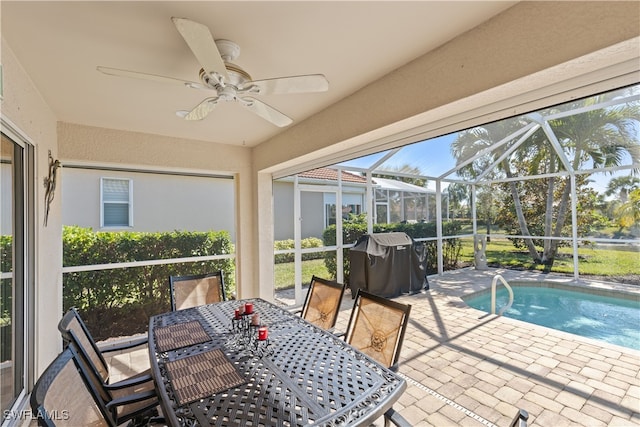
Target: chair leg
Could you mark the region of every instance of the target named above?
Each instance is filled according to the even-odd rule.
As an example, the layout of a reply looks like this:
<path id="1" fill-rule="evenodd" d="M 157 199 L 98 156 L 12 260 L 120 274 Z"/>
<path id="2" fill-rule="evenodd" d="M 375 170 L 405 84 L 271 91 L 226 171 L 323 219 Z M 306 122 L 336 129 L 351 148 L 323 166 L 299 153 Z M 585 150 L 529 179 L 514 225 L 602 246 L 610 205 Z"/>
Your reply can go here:
<path id="1" fill-rule="evenodd" d="M 529 416 L 529 415 L 527 411 L 523 409 L 519 409 L 517 413 L 513 419 L 510 425 L 510 427 L 527 427 L 527 423 Z"/>
<path id="2" fill-rule="evenodd" d="M 403 417 L 396 411 L 391 407 L 384 415 L 384 423 L 385 427 L 389 427 L 390 423 L 398 427 L 412 427 L 412 425 Z"/>

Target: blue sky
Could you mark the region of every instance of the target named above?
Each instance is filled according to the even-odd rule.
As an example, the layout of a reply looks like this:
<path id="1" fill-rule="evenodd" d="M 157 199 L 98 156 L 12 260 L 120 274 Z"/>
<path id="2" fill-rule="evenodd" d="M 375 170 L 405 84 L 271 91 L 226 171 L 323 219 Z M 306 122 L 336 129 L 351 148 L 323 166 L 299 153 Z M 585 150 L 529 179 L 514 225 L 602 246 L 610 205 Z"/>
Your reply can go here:
<path id="1" fill-rule="evenodd" d="M 457 138 L 458 132 L 413 144 L 404 147 L 383 165 L 392 168 L 408 165 L 419 169 L 423 175 L 438 177 L 455 167 L 455 161 L 450 151 L 451 143 Z M 610 180 L 618 176 L 625 176 L 631 174 L 630 170 L 624 170 L 612 174 L 606 173 L 599 173 L 591 176 L 592 182 L 591 187 L 600 193 L 604 193 Z M 640 85 L 622 88 L 609 93 L 621 103 L 625 100 L 637 103 L 640 95 Z M 367 156 L 341 163 L 343 165 L 366 168 L 381 158 L 385 152 Z M 620 164 L 627 165 L 631 164 L 631 158 L 627 155 Z M 640 122 L 637 123 L 637 141 L 640 145 Z M 552 107 L 562 111 L 563 106 Z M 455 178 L 455 175 L 449 175 L 448 178 Z"/>
<path id="2" fill-rule="evenodd" d="M 421 170 L 423 175 L 432 176 L 439 176 L 455 167 L 455 160 L 451 154 L 450 147 L 451 143 L 457 138 L 457 132 L 439 137 L 405 146 L 397 153 L 384 163 L 385 166 L 396 167 L 400 167 L 404 165 L 409 165 L 413 167 L 417 167 Z M 617 172 L 613 174 L 604 173 L 594 174 L 591 178 L 593 181 L 590 186 L 599 193 L 604 193 L 610 180 L 617 176 L 629 175 L 630 171 L 626 170 Z M 366 168 L 374 163 L 382 157 L 387 151 L 382 152 L 340 163 L 342 165 Z M 630 164 L 630 158 L 628 158 L 626 164 Z M 443 184 L 443 189 L 447 185 Z"/>

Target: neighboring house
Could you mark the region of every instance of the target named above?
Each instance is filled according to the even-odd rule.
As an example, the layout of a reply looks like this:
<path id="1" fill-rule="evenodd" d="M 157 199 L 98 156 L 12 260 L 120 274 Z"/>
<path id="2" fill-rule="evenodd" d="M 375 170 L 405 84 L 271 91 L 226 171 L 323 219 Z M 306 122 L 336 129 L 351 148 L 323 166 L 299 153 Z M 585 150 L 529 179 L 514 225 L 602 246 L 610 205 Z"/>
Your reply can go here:
<path id="1" fill-rule="evenodd" d="M 63 210 L 63 224 L 89 227 L 96 231 L 141 231 L 150 232 L 173 231 L 194 231 L 227 230 L 235 242 L 234 182 L 233 178 L 208 175 L 162 173 L 141 171 L 111 170 L 71 167 L 63 167 L 61 171 L 62 181 L 61 195 Z"/>
<path id="2" fill-rule="evenodd" d="M 320 168 L 297 174 L 300 193 L 301 238 L 321 237 L 325 228 L 336 223 L 336 205 L 338 185 L 338 170 L 329 168 Z M 423 221 L 434 217 L 435 201 L 435 191 L 396 180 L 381 178 L 373 178 L 372 186 L 375 196 L 374 222 L 385 223 L 408 221 Z M 294 213 L 295 193 L 294 176 L 274 180 L 274 230 L 275 240 L 294 239 Z M 342 206 L 340 210 L 342 217 L 346 219 L 351 214 L 360 214 L 371 210 L 367 209 L 366 198 L 367 181 L 364 176 L 343 170 L 341 179 L 342 183 Z"/>

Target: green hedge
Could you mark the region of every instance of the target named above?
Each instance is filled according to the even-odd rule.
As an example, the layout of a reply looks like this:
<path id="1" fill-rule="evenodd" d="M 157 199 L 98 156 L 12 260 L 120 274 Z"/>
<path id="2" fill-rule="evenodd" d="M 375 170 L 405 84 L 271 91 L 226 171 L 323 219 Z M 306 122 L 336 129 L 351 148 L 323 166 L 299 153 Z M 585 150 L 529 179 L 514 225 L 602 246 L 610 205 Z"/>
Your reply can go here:
<path id="1" fill-rule="evenodd" d="M 63 278 L 63 306 L 65 311 L 72 306 L 77 307 L 97 339 L 142 332 L 146 330 L 149 316 L 170 310 L 169 275 L 200 274 L 222 269 L 228 294 L 235 292 L 233 259 L 220 260 L 124 268 L 82 272 L 66 273 Z M 69 226 L 63 229 L 63 263 L 64 267 L 88 265 L 227 254 L 233 253 L 234 249 L 227 232 L 177 232 L 148 233 L 140 232 L 95 232 L 91 229 Z"/>
<path id="2" fill-rule="evenodd" d="M 418 223 L 373 224 L 373 233 L 403 232 L 415 239 L 432 237 L 436 237 L 436 222 L 430 222 Z M 359 238 L 367 233 L 366 218 L 361 216 L 352 216 L 350 220 L 343 222 L 343 244 L 355 243 Z M 463 245 L 458 238 L 443 240 L 443 259 L 445 270 L 455 268 Z M 418 242 L 423 245 L 427 253 L 427 274 L 437 273 L 437 241 Z M 325 264 L 331 277 L 337 277 L 336 252 L 325 252 Z M 331 225 L 323 231 L 324 244 L 327 246 L 336 245 L 336 225 Z M 454 221 L 443 222 L 443 235 L 457 235 L 461 227 L 459 223 Z M 344 281 L 348 285 L 350 272 L 349 249 L 344 249 L 343 253 L 344 267 Z"/>
<path id="3" fill-rule="evenodd" d="M 319 248 L 323 246 L 323 240 L 315 237 L 301 239 L 301 249 L 312 248 Z M 292 239 L 274 241 L 274 250 L 290 250 L 294 249 L 295 241 Z M 288 253 L 284 254 L 275 254 L 275 264 L 294 262 L 294 253 Z M 317 252 L 313 253 L 302 253 L 302 261 L 317 259 L 322 259 L 324 255 L 322 252 Z"/>

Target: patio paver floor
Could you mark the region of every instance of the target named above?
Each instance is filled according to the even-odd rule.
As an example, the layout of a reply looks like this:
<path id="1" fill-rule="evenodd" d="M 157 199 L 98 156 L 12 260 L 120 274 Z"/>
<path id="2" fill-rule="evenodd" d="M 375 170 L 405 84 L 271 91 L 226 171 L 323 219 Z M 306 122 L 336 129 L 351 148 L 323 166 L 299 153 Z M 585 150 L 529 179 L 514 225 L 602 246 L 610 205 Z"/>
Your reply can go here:
<path id="1" fill-rule="evenodd" d="M 489 269 L 485 271 L 466 269 L 429 277 L 430 290 L 424 293 L 402 296 L 394 299 L 413 305 L 402 351 L 400 373 L 407 378 L 408 388 L 394 406 L 413 426 L 506 426 L 520 407 L 529 413 L 529 424 L 543 426 L 640 426 L 640 351 L 609 344 L 507 318 L 487 314 L 466 306 L 459 296 L 489 287 L 494 274 L 501 274 L 508 280 L 555 280 L 571 283 L 571 279 L 536 273 Z M 346 291 L 336 328 L 337 332 L 345 330 L 352 305 L 351 293 Z M 124 366 L 132 356 L 141 370 L 149 366 L 138 353 L 118 356 L 117 365 Z M 621 287 L 640 294 L 640 289 L 629 286 L 593 282 L 588 285 L 603 288 Z M 277 294 L 278 301 L 292 303 L 292 290 Z"/>

